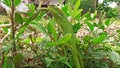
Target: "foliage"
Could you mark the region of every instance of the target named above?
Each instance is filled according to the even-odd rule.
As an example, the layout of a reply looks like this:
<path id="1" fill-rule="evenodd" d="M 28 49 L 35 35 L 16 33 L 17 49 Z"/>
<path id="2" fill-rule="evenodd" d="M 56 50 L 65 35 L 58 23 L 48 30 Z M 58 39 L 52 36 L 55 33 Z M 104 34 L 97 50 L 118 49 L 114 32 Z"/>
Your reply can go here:
<path id="1" fill-rule="evenodd" d="M 113 24 L 113 18 L 106 18 L 103 14 L 97 14 L 97 12 L 92 13 L 88 12 L 82 15 L 81 14 L 83 10 L 84 9 L 80 9 L 81 1 L 82 0 L 78 0 L 72 8 L 68 3 L 60 8 L 56 6 L 50 6 L 46 8 L 39 8 L 36 12 L 34 4 L 29 4 L 28 6 L 30 10 L 26 13 L 24 13 L 28 15 L 25 18 L 23 13 L 14 12 L 14 19 L 11 19 L 11 17 L 10 17 L 10 21 L 5 22 L 3 21 L 0 22 L 0 27 L 1 31 L 0 37 L 2 37 L 4 41 L 0 42 L 1 46 L 0 51 L 0 58 L 2 63 L 0 63 L 0 68 L 112 68 L 119 68 L 120 66 L 120 49 L 119 45 L 120 35 L 120 29 L 116 30 L 115 34 L 110 34 L 107 29 L 109 27 Z M 4 0 L 5 4 L 10 7 L 13 6 L 12 2 L 9 0 Z M 15 1 L 14 5 L 11 9 L 15 7 L 21 3 L 21 0 Z M 12 32 L 10 26 L 12 25 L 14 24 L 13 29 L 14 27 L 15 33 L 11 33 Z M 82 34 L 82 31 L 88 31 L 88 34 L 83 33 L 83 37 L 76 34 Z M 10 25 L 6 27 L 1 26 L 3 24 L 10 24 Z M 115 39 L 111 40 L 111 37 L 115 37 Z M 16 49 L 16 51 L 13 50 L 14 46 Z M 14 23 L 9 23 L 14 20 Z M 14 34 L 15 38 L 13 38 L 13 34 Z M 15 43 L 15 46 L 12 44 Z M 112 14 L 116 14 L 116 12 L 114 13 Z M 111 17 L 115 16 L 111 15 Z M 75 0 L 70 0 L 73 1 Z M 112 13 L 107 13 L 110 14 Z"/>

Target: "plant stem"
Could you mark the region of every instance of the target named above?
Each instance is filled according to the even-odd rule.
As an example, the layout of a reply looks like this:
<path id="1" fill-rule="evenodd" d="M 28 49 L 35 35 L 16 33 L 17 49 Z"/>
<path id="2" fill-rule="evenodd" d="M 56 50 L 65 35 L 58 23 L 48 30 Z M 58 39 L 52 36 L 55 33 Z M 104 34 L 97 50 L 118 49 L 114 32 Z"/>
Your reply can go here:
<path id="1" fill-rule="evenodd" d="M 67 47 L 71 49 L 71 53 L 73 58 L 73 63 L 74 61 L 75 68 L 84 68 L 83 60 L 82 59 L 82 55 L 81 57 L 77 50 L 75 45 L 71 45 L 67 44 Z"/>
<path id="2" fill-rule="evenodd" d="M 12 29 L 12 37 L 13 43 L 12 41 L 13 47 L 13 52 L 17 51 L 16 50 L 15 37 L 15 33 L 14 20 L 14 9 L 15 11 L 14 6 L 14 0 L 12 0 L 12 7 L 11 8 L 12 12 L 11 17 Z"/>

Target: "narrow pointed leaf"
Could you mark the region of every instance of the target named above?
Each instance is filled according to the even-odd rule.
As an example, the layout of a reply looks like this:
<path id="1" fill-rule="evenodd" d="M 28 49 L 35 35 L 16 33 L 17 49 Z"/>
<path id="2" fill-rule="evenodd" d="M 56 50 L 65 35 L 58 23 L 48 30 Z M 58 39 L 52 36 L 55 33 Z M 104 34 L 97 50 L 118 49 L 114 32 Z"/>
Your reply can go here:
<path id="1" fill-rule="evenodd" d="M 58 44 L 63 44 L 67 42 L 71 39 L 71 34 L 67 34 L 60 39 L 59 40 L 57 43 Z"/>
<path id="2" fill-rule="evenodd" d="M 106 19 L 105 23 L 108 27 L 110 23 L 110 19 Z"/>
<path id="3" fill-rule="evenodd" d="M 14 5 L 17 6 L 21 3 L 21 0 L 14 0 Z"/>
<path id="4" fill-rule="evenodd" d="M 52 34 L 52 35 L 55 41 L 56 39 L 57 41 L 57 34 L 54 26 L 50 21 L 47 26 L 47 29 L 50 34 Z"/>
<path id="5" fill-rule="evenodd" d="M 11 7 L 12 1 L 10 0 L 4 0 L 4 3 L 9 7 Z"/>
<path id="6" fill-rule="evenodd" d="M 94 29 L 94 27 L 90 22 L 86 21 L 85 21 L 91 31 L 95 30 Z"/>
<path id="7" fill-rule="evenodd" d="M 23 23 L 23 19 L 21 15 L 17 13 L 15 13 L 15 22 L 19 22 L 17 23 L 22 24 Z"/>
<path id="8" fill-rule="evenodd" d="M 75 12 L 79 9 L 81 2 L 81 0 L 78 0 L 75 5 L 74 8 L 74 12 Z"/>
<path id="9" fill-rule="evenodd" d="M 20 35 L 22 35 L 25 30 L 27 27 L 31 22 L 32 21 L 40 14 L 41 10 L 38 10 L 34 15 L 30 17 L 27 21 L 19 31 L 17 35 L 16 34 L 16 39 L 18 39 Z"/>
<path id="10" fill-rule="evenodd" d="M 104 33 L 99 36 L 93 39 L 93 43 L 95 44 L 99 44 L 100 43 L 104 40 L 106 39 L 107 35 L 108 34 Z"/>

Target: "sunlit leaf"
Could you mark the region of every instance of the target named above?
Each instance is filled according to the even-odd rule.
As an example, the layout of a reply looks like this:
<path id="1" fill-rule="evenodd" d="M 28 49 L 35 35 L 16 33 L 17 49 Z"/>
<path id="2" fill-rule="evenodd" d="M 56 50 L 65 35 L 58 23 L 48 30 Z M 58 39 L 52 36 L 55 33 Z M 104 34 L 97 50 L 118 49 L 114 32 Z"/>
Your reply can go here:
<path id="1" fill-rule="evenodd" d="M 23 42 L 24 43 L 30 44 L 31 39 L 27 38 L 29 39 L 24 39 Z"/>
<path id="2" fill-rule="evenodd" d="M 85 13 L 82 17 L 83 18 L 87 18 L 88 20 L 92 20 L 91 16 L 89 12 Z"/>
<path id="3" fill-rule="evenodd" d="M 106 19 L 105 23 L 108 27 L 110 23 L 110 21 L 109 17 L 108 19 Z"/>
<path id="4" fill-rule="evenodd" d="M 48 42 L 47 46 L 45 47 L 49 47 L 56 46 L 57 43 L 55 42 Z"/>
<path id="5" fill-rule="evenodd" d="M 96 44 L 102 43 L 102 41 L 106 39 L 107 35 L 107 33 L 104 33 L 102 34 L 97 37 L 93 38 L 93 43 Z"/>
<path id="6" fill-rule="evenodd" d="M 72 9 L 69 5 L 68 8 L 68 10 L 70 15 L 74 14 L 73 13 Z"/>
<path id="7" fill-rule="evenodd" d="M 29 9 L 30 10 L 32 11 L 29 11 L 33 14 L 35 11 L 35 5 L 32 3 L 27 5 Z M 32 16 L 29 14 L 28 14 L 28 15 Z"/>
<path id="8" fill-rule="evenodd" d="M 4 0 L 4 3 L 9 7 L 11 7 L 12 1 L 10 0 Z"/>
<path id="9" fill-rule="evenodd" d="M 35 20 L 38 21 L 47 14 L 45 13 L 47 12 L 42 11 L 44 12 L 41 12 L 39 16 L 37 16 Z"/>
<path id="10" fill-rule="evenodd" d="M 117 32 L 120 33 L 120 29 L 118 29 Z"/>
<path id="11" fill-rule="evenodd" d="M 77 10 L 77 11 L 73 13 L 73 15 L 74 19 L 77 15 L 80 15 L 83 10 L 84 9 L 81 9 Z"/>
<path id="12" fill-rule="evenodd" d="M 62 7 L 62 11 L 67 15 L 65 16 L 69 16 L 68 7 L 69 6 L 64 5 L 66 6 Z"/>
<path id="13" fill-rule="evenodd" d="M 94 29 L 94 27 L 89 21 L 85 21 L 85 22 L 88 26 L 91 31 L 95 30 Z"/>
<path id="14" fill-rule="evenodd" d="M 74 8 L 74 12 L 75 12 L 79 9 L 81 2 L 81 0 L 78 0 L 75 5 Z"/>
<path id="15" fill-rule="evenodd" d="M 8 33 L 8 29 L 9 28 L 5 27 L 3 28 L 2 28 L 5 33 L 7 34 Z"/>
<path id="16" fill-rule="evenodd" d="M 21 0 L 14 0 L 14 5 L 17 6 L 21 3 Z"/>
<path id="17" fill-rule="evenodd" d="M 66 34 L 66 35 L 62 37 L 62 38 L 58 40 L 57 44 L 63 44 L 67 42 L 71 39 L 71 34 Z"/>
<path id="18" fill-rule="evenodd" d="M 79 23 L 75 24 L 73 26 L 74 33 L 78 33 L 77 32 L 81 27 L 82 25 Z"/>

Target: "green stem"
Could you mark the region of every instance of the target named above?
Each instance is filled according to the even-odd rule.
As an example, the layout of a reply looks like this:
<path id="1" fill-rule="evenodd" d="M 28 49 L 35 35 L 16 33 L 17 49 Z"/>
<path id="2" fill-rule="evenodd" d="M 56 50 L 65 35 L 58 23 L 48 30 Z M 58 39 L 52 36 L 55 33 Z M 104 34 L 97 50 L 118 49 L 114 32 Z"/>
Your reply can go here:
<path id="1" fill-rule="evenodd" d="M 78 55 L 80 59 L 81 63 L 79 64 L 81 64 L 81 68 L 84 68 L 84 64 L 83 59 L 81 55 L 81 53 L 80 55 L 78 51 Z"/>
<path id="2" fill-rule="evenodd" d="M 69 48 L 71 48 L 71 51 L 73 58 L 75 66 L 75 68 L 84 68 L 83 60 L 81 55 L 79 54 L 75 45 L 69 45 Z"/>
<path id="3" fill-rule="evenodd" d="M 72 49 L 71 53 L 72 53 L 73 58 L 75 66 L 75 68 L 81 68 L 81 67 L 79 63 L 77 52 L 75 49 Z"/>

